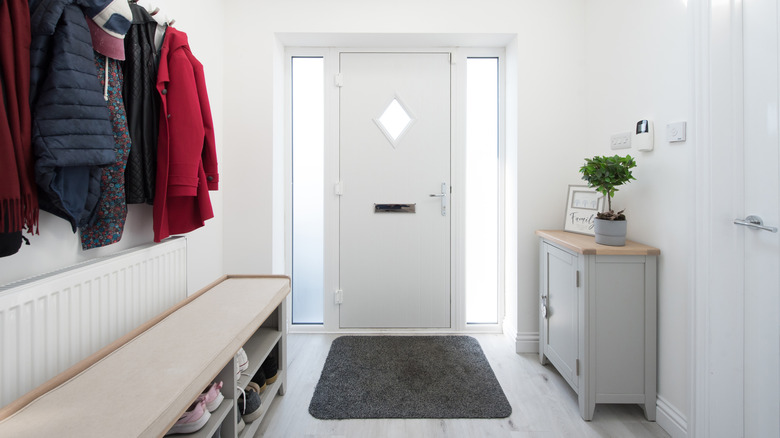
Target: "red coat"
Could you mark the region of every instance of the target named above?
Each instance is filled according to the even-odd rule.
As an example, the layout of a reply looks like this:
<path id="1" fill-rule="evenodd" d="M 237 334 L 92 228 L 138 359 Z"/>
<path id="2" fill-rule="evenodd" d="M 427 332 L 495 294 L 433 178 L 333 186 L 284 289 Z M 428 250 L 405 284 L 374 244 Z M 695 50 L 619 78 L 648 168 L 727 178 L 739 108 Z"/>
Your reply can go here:
<path id="1" fill-rule="evenodd" d="M 217 190 L 219 180 L 213 126 L 202 65 L 192 54 L 188 45 L 186 34 L 169 26 L 165 33 L 157 79 L 157 89 L 161 99 L 160 127 L 158 141 L 156 183 L 153 213 L 154 242 L 158 242 L 173 234 L 186 233 L 204 225 L 204 221 L 214 217 L 208 191 Z"/>

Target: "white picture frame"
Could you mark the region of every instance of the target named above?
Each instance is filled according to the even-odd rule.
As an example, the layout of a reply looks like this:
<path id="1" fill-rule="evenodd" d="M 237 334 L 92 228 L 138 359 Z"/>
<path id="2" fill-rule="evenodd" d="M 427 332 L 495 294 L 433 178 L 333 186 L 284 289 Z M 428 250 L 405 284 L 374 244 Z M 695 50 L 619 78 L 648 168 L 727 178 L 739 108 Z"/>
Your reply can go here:
<path id="1" fill-rule="evenodd" d="M 604 195 L 587 186 L 573 185 L 569 185 L 564 221 L 564 231 L 594 236 L 594 222 L 597 213 L 604 211 L 605 203 Z"/>

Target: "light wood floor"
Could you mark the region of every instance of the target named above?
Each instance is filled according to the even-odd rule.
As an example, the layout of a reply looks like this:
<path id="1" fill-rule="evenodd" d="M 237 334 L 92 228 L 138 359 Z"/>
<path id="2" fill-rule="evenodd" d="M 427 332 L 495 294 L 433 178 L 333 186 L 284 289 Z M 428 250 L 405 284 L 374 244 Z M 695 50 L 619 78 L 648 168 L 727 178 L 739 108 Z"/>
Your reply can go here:
<path id="1" fill-rule="evenodd" d="M 331 342 L 338 335 L 304 334 L 290 334 L 288 340 L 288 384 L 286 394 L 276 398 L 255 437 L 372 437 L 535 437 L 669 437 L 656 423 L 645 420 L 642 409 L 637 405 L 597 405 L 593 421 L 585 422 L 579 416 L 575 394 L 553 367 L 540 365 L 537 354 L 516 354 L 510 340 L 502 335 L 472 334 L 479 341 L 513 409 L 511 416 L 504 419 L 439 419 L 319 420 L 308 414 L 308 407 L 329 350 Z"/>

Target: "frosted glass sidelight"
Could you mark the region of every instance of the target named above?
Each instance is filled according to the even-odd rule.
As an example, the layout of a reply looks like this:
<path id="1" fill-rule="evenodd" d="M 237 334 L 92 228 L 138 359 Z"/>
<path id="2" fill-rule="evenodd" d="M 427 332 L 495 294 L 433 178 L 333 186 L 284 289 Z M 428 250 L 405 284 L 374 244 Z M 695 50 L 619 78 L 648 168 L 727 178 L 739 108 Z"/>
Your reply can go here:
<path id="1" fill-rule="evenodd" d="M 292 169 L 293 179 L 292 196 L 293 200 L 292 215 L 292 324 L 323 324 L 324 243 L 324 60 L 320 57 L 292 57 Z"/>
<path id="2" fill-rule="evenodd" d="M 479 323 L 498 323 L 498 220 L 499 170 L 498 151 L 499 143 L 498 120 L 498 58 L 467 58 L 466 99 L 466 171 L 465 196 L 465 266 L 466 322 L 470 324 Z"/>

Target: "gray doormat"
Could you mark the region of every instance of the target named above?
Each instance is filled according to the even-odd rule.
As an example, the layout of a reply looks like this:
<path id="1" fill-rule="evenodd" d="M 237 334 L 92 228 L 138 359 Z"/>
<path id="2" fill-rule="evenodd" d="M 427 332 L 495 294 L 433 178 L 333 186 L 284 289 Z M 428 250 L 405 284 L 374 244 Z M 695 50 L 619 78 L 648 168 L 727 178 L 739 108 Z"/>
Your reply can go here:
<path id="1" fill-rule="evenodd" d="M 334 339 L 308 410 L 317 419 L 416 418 L 504 418 L 510 416 L 512 410 L 477 340 L 468 336 L 345 336 Z"/>

